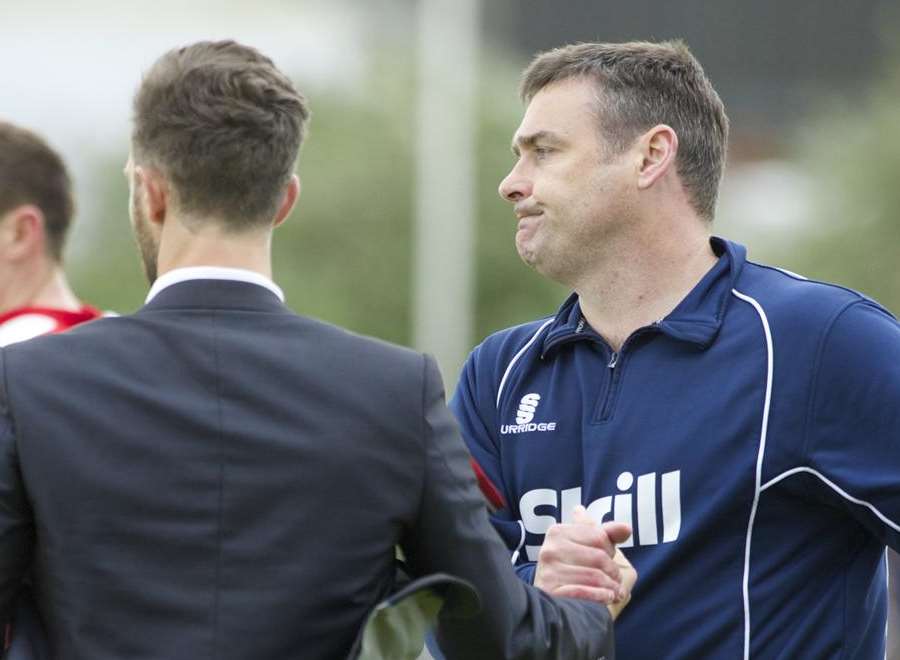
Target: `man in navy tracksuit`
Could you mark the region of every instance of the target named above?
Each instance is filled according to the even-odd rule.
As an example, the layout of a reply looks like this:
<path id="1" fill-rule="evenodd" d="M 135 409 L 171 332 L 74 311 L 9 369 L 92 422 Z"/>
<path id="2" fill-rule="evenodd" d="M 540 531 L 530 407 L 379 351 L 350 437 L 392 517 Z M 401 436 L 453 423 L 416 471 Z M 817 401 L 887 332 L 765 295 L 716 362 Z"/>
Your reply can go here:
<path id="1" fill-rule="evenodd" d="M 524 74 L 522 93 L 528 109 L 512 143 L 517 161 L 499 190 L 516 207 L 518 252 L 533 268 L 575 290 L 555 316 L 498 332 L 472 351 L 452 404 L 467 440 L 482 487 L 495 508 L 494 523 L 508 545 L 520 576 L 552 593 L 560 584 L 582 582 L 601 603 L 615 598 L 617 585 L 608 552 L 583 544 L 572 521 L 574 506 L 584 505 L 597 522 L 627 521 L 635 533 L 622 547 L 641 575 L 632 605 L 617 622 L 617 657 L 627 660 L 722 658 L 884 658 L 886 598 L 885 544 L 900 549 L 900 326 L 885 308 L 855 292 L 747 261 L 744 247 L 709 235 L 727 140 L 727 120 L 720 99 L 683 43 L 573 45 L 540 55 Z"/>

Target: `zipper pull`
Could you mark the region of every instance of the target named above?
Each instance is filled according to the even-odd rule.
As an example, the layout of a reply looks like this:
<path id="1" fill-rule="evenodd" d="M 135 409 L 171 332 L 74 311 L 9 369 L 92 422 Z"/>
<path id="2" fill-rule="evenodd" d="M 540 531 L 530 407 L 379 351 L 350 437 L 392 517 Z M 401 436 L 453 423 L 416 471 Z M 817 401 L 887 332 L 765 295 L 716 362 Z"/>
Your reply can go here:
<path id="1" fill-rule="evenodd" d="M 610 360 L 608 364 L 608 368 L 613 369 L 616 367 L 618 360 L 619 356 L 619 352 L 612 352 L 612 354 Z"/>

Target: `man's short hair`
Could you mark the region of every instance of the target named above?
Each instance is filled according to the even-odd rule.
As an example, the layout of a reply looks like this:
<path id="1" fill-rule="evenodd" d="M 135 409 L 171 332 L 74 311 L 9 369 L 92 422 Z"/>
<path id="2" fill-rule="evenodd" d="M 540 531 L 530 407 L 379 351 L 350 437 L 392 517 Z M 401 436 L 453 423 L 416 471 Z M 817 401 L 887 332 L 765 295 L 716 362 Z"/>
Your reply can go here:
<path id="1" fill-rule="evenodd" d="M 32 204 L 40 209 L 44 217 L 47 254 L 57 261 L 61 261 L 66 235 L 75 210 L 70 176 L 61 157 L 40 137 L 31 131 L 0 120 L 0 216 L 24 204 Z"/>
<path id="2" fill-rule="evenodd" d="M 285 187 L 293 174 L 309 112 L 304 98 L 266 55 L 233 41 L 201 42 L 166 52 L 146 74 L 134 99 L 133 156 L 136 163 L 157 167 L 173 186 L 177 207 L 186 214 L 219 218 L 229 230 L 237 231 L 269 224 L 276 213 Z"/>
<path id="3" fill-rule="evenodd" d="M 663 42 L 589 43 L 570 45 L 539 54 L 524 72 L 520 90 L 522 99 L 527 103 L 544 87 L 555 82 L 572 78 L 588 78 L 598 83 L 598 115 L 604 138 L 615 152 L 625 151 L 642 132 L 658 124 L 666 124 L 673 128 L 679 139 L 676 168 L 693 207 L 700 216 L 711 221 L 714 216 L 718 190 L 726 157 L 728 121 L 723 104 L 701 67 L 684 42 L 679 40 Z"/>

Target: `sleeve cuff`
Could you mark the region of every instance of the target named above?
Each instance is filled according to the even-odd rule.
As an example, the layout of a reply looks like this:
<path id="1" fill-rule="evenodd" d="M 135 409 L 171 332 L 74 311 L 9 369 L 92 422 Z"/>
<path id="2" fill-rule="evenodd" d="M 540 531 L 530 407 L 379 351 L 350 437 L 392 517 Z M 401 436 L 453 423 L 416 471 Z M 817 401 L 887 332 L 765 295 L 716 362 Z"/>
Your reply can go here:
<path id="1" fill-rule="evenodd" d="M 514 567 L 519 578 L 525 583 L 533 585 L 536 568 L 536 562 L 530 562 L 525 564 L 519 565 Z"/>

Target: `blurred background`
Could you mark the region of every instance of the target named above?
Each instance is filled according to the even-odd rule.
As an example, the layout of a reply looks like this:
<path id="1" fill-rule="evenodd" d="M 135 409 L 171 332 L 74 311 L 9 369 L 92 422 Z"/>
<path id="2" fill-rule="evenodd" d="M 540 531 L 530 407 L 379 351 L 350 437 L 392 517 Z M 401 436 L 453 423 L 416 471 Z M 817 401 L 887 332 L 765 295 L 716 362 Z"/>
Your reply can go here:
<path id="1" fill-rule="evenodd" d="M 133 1 L 82 0 L 78 3 L 0 0 L 0 117 L 41 132 L 68 160 L 76 180 L 79 211 L 65 260 L 76 292 L 88 303 L 125 314 L 139 307 L 147 290 L 132 244 L 127 216 L 127 187 L 121 172 L 128 150 L 130 100 L 143 72 L 166 49 L 200 39 L 235 38 L 260 48 L 291 76 L 310 101 L 314 119 L 299 163 L 304 190 L 297 210 L 275 238 L 275 276 L 296 311 L 437 354 L 450 389 L 468 349 L 496 329 L 552 313 L 567 293 L 522 266 L 512 245 L 516 220 L 495 189 L 513 162 L 508 143 L 522 113 L 516 91 L 519 73 L 535 52 L 574 41 L 685 38 L 725 101 L 732 124 L 732 137 L 715 232 L 748 245 L 751 258 L 861 290 L 897 313 L 900 307 L 900 8 L 895 0 L 858 0 L 848 3 L 757 1 L 567 0 L 255 0 Z M 890 658 L 900 658 L 894 633 Z"/>

